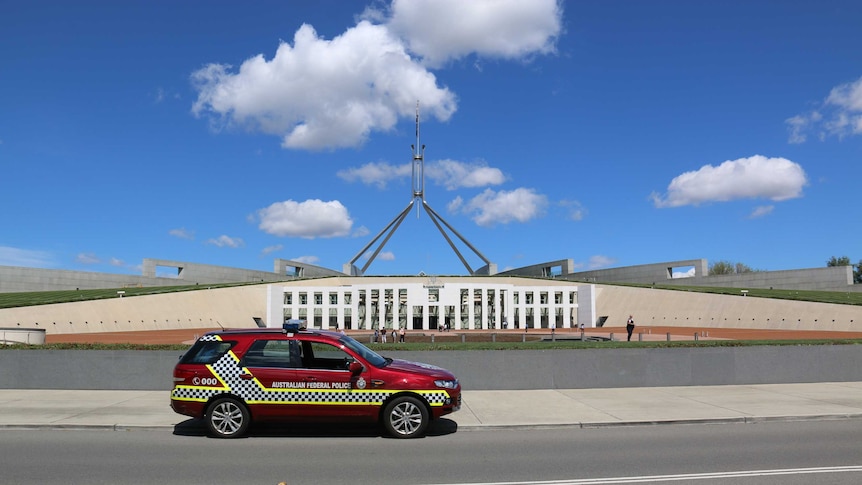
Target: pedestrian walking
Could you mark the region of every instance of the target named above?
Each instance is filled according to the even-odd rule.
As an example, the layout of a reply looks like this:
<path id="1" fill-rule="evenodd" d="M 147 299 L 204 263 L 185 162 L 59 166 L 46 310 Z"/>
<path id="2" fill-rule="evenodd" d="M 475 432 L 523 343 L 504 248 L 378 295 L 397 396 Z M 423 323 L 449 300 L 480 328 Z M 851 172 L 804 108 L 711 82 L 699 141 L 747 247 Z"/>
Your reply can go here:
<path id="1" fill-rule="evenodd" d="M 627 341 L 630 341 L 632 336 L 633 331 L 635 327 L 635 325 L 632 314 L 630 315 L 627 321 L 626 327 L 627 333 Z"/>

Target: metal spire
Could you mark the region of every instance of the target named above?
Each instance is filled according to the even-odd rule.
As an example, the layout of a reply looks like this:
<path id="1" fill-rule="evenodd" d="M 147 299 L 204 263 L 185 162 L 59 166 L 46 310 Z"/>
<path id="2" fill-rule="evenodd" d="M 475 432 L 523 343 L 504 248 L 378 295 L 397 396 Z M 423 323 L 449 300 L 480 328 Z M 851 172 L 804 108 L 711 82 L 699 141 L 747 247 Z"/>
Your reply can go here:
<path id="1" fill-rule="evenodd" d="M 412 153 L 412 196 L 408 205 L 381 231 L 348 262 L 344 266 L 344 273 L 350 275 L 363 275 L 367 269 L 395 232 L 418 199 L 417 212 L 417 219 L 422 207 L 470 274 L 475 275 L 481 274 L 488 275 L 497 273 L 495 264 L 491 262 L 436 212 L 430 206 L 425 200 L 424 193 L 424 155 L 425 145 L 420 145 L 420 126 L 419 103 L 417 100 L 416 109 L 416 145 L 411 145 Z M 485 267 L 473 270 L 456 246 L 443 226 L 447 228 L 465 244 L 485 263 Z M 355 266 L 356 261 L 365 254 L 367 250 L 379 240 L 383 235 L 387 234 L 380 244 L 374 251 L 364 266 L 360 269 Z"/>

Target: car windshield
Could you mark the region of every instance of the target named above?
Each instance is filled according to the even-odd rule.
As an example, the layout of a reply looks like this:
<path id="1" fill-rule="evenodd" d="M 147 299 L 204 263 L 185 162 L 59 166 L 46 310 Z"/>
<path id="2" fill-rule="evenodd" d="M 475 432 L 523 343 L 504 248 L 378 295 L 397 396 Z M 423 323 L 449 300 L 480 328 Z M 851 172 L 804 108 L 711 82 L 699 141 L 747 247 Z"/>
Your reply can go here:
<path id="1" fill-rule="evenodd" d="M 348 336 L 342 336 L 339 340 L 343 345 L 347 347 L 367 361 L 370 364 L 376 367 L 384 367 L 389 361 L 364 345 L 356 340 Z"/>

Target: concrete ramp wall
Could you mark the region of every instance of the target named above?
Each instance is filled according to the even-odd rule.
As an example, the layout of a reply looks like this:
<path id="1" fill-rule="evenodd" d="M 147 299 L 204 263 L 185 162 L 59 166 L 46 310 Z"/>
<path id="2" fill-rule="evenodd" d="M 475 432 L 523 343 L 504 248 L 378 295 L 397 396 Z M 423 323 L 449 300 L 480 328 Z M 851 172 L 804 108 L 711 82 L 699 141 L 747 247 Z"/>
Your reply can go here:
<path id="1" fill-rule="evenodd" d="M 770 384 L 816 382 L 854 382 L 862 380 L 862 354 L 856 345 L 824 345 L 820 346 L 776 346 L 701 348 L 645 348 L 515 351 L 494 350 L 484 351 L 383 352 L 386 356 L 436 365 L 449 369 L 458 377 L 465 389 L 474 390 L 605 388 L 670 386 Z M 0 350 L 0 389 L 101 389 L 170 390 L 172 371 L 181 353 L 177 351 Z"/>
<path id="2" fill-rule="evenodd" d="M 722 328 L 742 328 L 796 330 L 862 331 L 862 306 L 832 304 L 726 295 L 719 295 L 694 292 L 598 285 L 597 289 L 596 312 L 599 317 L 608 316 L 605 326 L 624 326 L 629 315 L 633 316 L 637 326 L 668 326 Z"/>
<path id="3" fill-rule="evenodd" d="M 48 334 L 55 334 L 203 328 L 216 328 L 220 326 L 235 328 L 256 327 L 254 317 L 266 318 L 266 284 L 238 287 L 191 291 L 69 303 L 12 308 L 0 310 L 0 327 L 13 328 L 44 328 Z"/>

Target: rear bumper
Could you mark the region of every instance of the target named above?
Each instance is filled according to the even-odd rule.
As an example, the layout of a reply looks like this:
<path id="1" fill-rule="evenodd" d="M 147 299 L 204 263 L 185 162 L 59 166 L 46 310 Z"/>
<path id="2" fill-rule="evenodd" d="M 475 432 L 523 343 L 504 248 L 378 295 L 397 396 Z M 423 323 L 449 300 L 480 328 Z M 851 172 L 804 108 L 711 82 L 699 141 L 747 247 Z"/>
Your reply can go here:
<path id="1" fill-rule="evenodd" d="M 174 412 L 195 418 L 202 418 L 204 413 L 205 407 L 204 403 L 171 399 L 170 405 Z"/>

